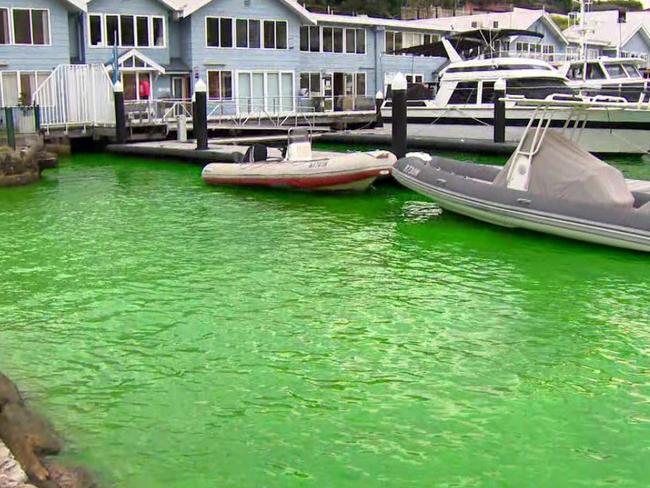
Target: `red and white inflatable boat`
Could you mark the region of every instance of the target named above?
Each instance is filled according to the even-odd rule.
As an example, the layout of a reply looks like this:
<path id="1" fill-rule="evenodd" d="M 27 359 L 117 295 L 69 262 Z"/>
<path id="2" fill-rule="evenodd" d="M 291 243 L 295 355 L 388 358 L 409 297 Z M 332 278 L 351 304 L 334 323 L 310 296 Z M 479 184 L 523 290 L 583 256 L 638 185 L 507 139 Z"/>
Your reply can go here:
<path id="1" fill-rule="evenodd" d="M 387 151 L 379 151 L 348 153 L 312 152 L 309 134 L 305 129 L 293 129 L 289 134 L 289 141 L 286 157 L 269 158 L 265 146 L 251 146 L 241 162 L 231 163 L 211 163 L 205 166 L 202 172 L 202 177 L 206 183 L 214 185 L 231 185 L 279 187 L 318 191 L 364 191 L 376 178 L 389 175 L 396 160 L 395 156 Z"/>

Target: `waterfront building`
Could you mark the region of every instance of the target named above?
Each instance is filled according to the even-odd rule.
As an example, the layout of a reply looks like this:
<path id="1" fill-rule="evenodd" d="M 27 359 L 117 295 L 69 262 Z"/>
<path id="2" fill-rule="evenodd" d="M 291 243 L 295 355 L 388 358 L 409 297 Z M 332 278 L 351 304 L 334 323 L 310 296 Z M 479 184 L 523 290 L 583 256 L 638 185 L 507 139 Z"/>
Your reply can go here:
<path id="1" fill-rule="evenodd" d="M 414 20 L 413 24 L 449 32 L 460 32 L 483 28 L 488 29 L 513 29 L 533 31 L 544 35 L 543 39 L 539 39 L 525 36 L 514 37 L 511 41 L 502 43 L 500 47 L 501 55 L 510 56 L 532 57 L 550 62 L 555 62 L 564 58 L 569 44 L 568 40 L 552 19 L 548 13 L 543 10 L 536 10 L 520 8 L 515 8 L 510 12 L 495 12 L 461 16 Z"/>
<path id="2" fill-rule="evenodd" d="M 299 94 L 320 99 L 318 108 L 323 110 L 348 109 L 364 97 L 373 97 L 377 90 L 383 90 L 393 73 L 403 71 L 414 82 L 432 81 L 444 60 L 391 54 L 396 49 L 437 40 L 444 30 L 405 21 L 357 16 L 312 13 L 293 0 L 195 0 L 190 2 L 175 0 L 78 0 L 72 1 L 49 0 L 0 0 L 0 53 L 3 106 L 29 102 L 34 91 L 58 64 L 103 64 L 112 73 L 115 53 L 126 100 L 138 100 L 147 96 L 154 98 L 188 99 L 197 78 L 206 80 L 210 100 L 230 104 L 240 111 L 252 110 L 265 103 L 265 110 L 294 108 Z M 140 87 L 145 80 L 150 89 L 143 92 Z"/>
<path id="3" fill-rule="evenodd" d="M 645 11 L 635 12 L 627 12 L 623 18 L 618 10 L 588 12 L 585 15 L 585 31 L 584 35 L 585 47 L 585 55 L 591 59 L 601 56 L 618 57 L 632 57 L 645 59 L 647 63 L 650 58 L 650 12 Z M 583 36 L 579 19 L 576 17 L 575 24 L 566 29 L 564 33 L 570 43 L 569 51 L 575 54 L 579 53 Z"/>

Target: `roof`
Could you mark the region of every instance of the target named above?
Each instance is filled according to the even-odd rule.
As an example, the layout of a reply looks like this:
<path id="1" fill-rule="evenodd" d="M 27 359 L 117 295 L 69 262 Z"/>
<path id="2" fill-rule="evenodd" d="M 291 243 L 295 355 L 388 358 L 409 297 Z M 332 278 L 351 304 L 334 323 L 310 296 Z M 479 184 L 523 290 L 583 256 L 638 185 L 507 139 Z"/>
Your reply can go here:
<path id="1" fill-rule="evenodd" d="M 318 24 L 332 23 L 341 24 L 346 24 L 364 26 L 377 26 L 398 28 L 408 30 L 432 32 L 430 31 L 441 32 L 446 32 L 448 29 L 441 29 L 424 25 L 420 25 L 411 21 L 372 17 L 365 15 L 344 15 L 334 14 L 314 13 L 310 12 L 310 15 L 315 19 Z"/>
<path id="2" fill-rule="evenodd" d="M 186 2 L 183 0 L 156 0 L 171 10 L 180 11 L 183 7 Z M 86 10 L 85 5 L 93 1 L 94 0 L 75 0 L 76 3 L 84 3 L 84 10 Z"/>
<path id="3" fill-rule="evenodd" d="M 428 26 L 431 28 L 453 32 L 459 32 L 483 28 L 513 29 L 530 30 L 533 24 L 541 19 L 548 25 L 550 29 L 556 33 L 561 40 L 568 43 L 567 39 L 545 11 L 520 8 L 515 7 L 512 11 L 506 12 L 500 12 L 484 13 L 472 15 L 465 15 L 453 17 L 445 17 L 407 21 L 417 25 Z M 494 25 L 496 21 L 498 25 Z"/>
<path id="4" fill-rule="evenodd" d="M 618 24 L 618 10 L 606 10 L 602 11 L 587 12 L 585 15 L 585 26 L 587 30 L 585 39 L 588 44 L 596 44 L 615 47 L 619 45 L 623 46 L 638 33 L 645 37 L 650 45 L 650 12 L 627 12 L 627 22 Z M 576 43 L 581 41 L 581 29 L 580 25 L 573 25 L 564 31 L 565 36 L 572 42 Z"/>
<path id="5" fill-rule="evenodd" d="M 313 14 L 295 0 L 278 0 L 299 16 L 302 20 L 312 24 L 316 24 L 316 21 L 312 17 Z M 187 17 L 214 0 L 173 0 L 177 3 L 181 3 L 185 4 L 180 9 L 183 17 Z"/>
<path id="6" fill-rule="evenodd" d="M 86 0 L 65 0 L 65 4 L 66 3 L 80 10 L 85 11 L 87 10 L 86 5 L 87 4 Z"/>

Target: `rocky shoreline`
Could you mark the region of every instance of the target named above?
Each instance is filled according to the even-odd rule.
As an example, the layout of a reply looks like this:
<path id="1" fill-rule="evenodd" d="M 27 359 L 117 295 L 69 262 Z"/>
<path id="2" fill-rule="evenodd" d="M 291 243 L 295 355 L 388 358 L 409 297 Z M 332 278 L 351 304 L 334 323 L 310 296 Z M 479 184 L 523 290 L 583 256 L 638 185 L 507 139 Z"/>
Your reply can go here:
<path id="1" fill-rule="evenodd" d="M 79 467 L 68 467 L 49 458 L 60 453 L 62 449 L 62 442 L 50 424 L 43 418 L 29 409 L 15 384 L 7 377 L 0 372 L 0 488 L 97 488 L 97 484 L 87 470 Z"/>
<path id="2" fill-rule="evenodd" d="M 14 150 L 7 146 L 0 146 L 0 187 L 5 187 L 25 185 L 39 180 L 43 169 L 55 167 L 57 163 L 56 155 L 45 151 L 42 141 L 33 144 L 29 147 L 18 150 Z"/>

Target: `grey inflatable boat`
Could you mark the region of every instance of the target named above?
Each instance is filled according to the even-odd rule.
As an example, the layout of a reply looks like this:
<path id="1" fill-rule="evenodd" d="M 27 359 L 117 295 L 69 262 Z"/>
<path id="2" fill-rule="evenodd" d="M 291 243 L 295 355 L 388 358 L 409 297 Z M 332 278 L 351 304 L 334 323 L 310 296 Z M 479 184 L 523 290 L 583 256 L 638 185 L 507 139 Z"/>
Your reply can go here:
<path id="1" fill-rule="evenodd" d="M 392 175 L 405 186 L 434 199 L 443 209 L 501 226 L 527 229 L 579 240 L 642 251 L 650 251 L 650 182 L 626 180 L 618 170 L 578 147 L 575 143 L 563 135 L 538 126 L 528 129 L 518 147 L 504 167 L 482 165 L 426 155 L 408 156 L 397 161 Z"/>

